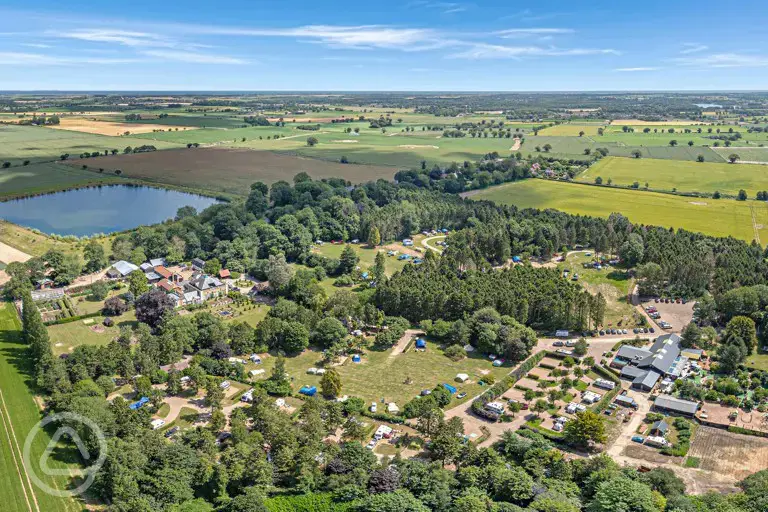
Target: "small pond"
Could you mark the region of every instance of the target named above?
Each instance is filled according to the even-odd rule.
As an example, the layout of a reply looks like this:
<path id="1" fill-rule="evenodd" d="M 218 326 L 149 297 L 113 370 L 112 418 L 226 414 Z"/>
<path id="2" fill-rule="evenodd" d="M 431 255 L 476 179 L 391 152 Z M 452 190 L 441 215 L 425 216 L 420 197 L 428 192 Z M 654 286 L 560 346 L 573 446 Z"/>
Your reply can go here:
<path id="1" fill-rule="evenodd" d="M 191 206 L 200 211 L 219 201 L 213 198 L 171 190 L 144 186 L 110 185 L 71 190 L 21 199 L 0 202 L 0 218 L 22 226 L 37 229 L 46 234 L 85 236 L 101 233 L 108 233 L 132 229 L 142 225 L 152 225 L 174 217 L 180 207 Z"/>

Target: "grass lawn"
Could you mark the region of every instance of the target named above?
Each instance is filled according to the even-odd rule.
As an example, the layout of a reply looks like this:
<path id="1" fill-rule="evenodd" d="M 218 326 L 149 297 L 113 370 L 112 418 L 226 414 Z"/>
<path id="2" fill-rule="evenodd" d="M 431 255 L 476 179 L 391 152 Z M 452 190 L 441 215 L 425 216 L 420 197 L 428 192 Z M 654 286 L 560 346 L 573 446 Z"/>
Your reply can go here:
<path id="1" fill-rule="evenodd" d="M 163 403 L 154 415 L 160 418 L 166 418 L 170 412 L 170 405 L 166 403 Z"/>
<path id="2" fill-rule="evenodd" d="M 30 386 L 31 361 L 27 358 L 27 348 L 21 341 L 21 326 L 12 304 L 0 303 L 0 391 L 1 395 L 0 442 L 0 495 L 3 499 L 3 510 L 10 512 L 25 512 L 36 510 L 35 499 L 40 511 L 81 511 L 85 506 L 74 499 L 54 497 L 40 490 L 28 480 L 22 460 L 22 451 L 27 433 L 41 420 L 42 415 Z M 31 444 L 32 468 L 46 484 L 58 489 L 66 489 L 70 482 L 67 477 L 49 477 L 42 472 L 38 462 L 51 440 L 50 432 L 40 431 Z M 73 460 L 72 446 L 58 446 L 46 463 L 53 469 L 73 469 L 80 466 Z"/>
<path id="3" fill-rule="evenodd" d="M 384 252 L 386 257 L 387 249 L 381 247 L 375 248 L 371 248 L 366 244 L 352 244 L 353 248 L 360 258 L 359 266 L 365 270 L 373 266 L 377 252 Z M 312 251 L 327 257 L 338 259 L 344 249 L 344 244 L 335 244 L 325 243 L 324 245 L 315 247 Z M 389 276 L 400 270 L 410 263 L 406 261 L 398 260 L 396 256 L 387 256 L 385 266 L 386 272 Z M 415 239 L 414 241 L 414 247 L 418 247 Z M 400 245 L 399 243 L 393 245 Z"/>
<path id="4" fill-rule="evenodd" d="M 718 148 L 714 148 L 714 151 L 721 155 L 723 158 L 727 158 L 730 154 L 737 153 L 740 157 L 741 161 L 748 162 L 768 162 L 768 147 L 762 147 L 757 146 L 753 147 L 734 147 L 726 148 L 722 147 Z M 737 145 L 742 146 L 743 142 L 738 142 Z"/>
<path id="5" fill-rule="evenodd" d="M 639 182 L 641 187 L 647 182 L 651 189 L 668 190 L 676 189 L 683 192 L 719 192 L 736 195 L 740 189 L 746 190 L 749 197 L 753 198 L 756 192 L 768 189 L 768 165 L 759 165 L 697 162 L 607 157 L 599 161 L 577 177 L 578 181 L 592 183 L 600 176 L 605 184 L 610 177 L 615 185 L 630 185 L 635 181 Z"/>
<path id="6" fill-rule="evenodd" d="M 54 354 L 68 353 L 78 345 L 105 345 L 119 335 L 120 328 L 124 325 L 133 326 L 137 323 L 134 311 L 130 311 L 121 316 L 114 318 L 116 324 L 111 327 L 104 327 L 102 323 L 105 318 L 100 316 L 89 318 L 94 322 L 86 325 L 83 320 L 68 323 L 49 326 L 48 331 L 53 348 Z"/>
<path id="7" fill-rule="evenodd" d="M 748 357 L 745 364 L 748 368 L 753 369 L 765 370 L 768 371 L 768 352 L 761 351 L 759 347 L 757 353 L 754 354 Z"/>
<path id="8" fill-rule="evenodd" d="M 605 267 L 601 270 L 591 268 L 584 268 L 583 263 L 592 263 L 594 254 L 591 250 L 569 254 L 565 262 L 558 264 L 558 270 L 562 271 L 569 270 L 568 280 L 578 272 L 580 283 L 593 294 L 602 293 L 607 302 L 604 325 L 619 325 L 626 327 L 635 327 L 634 316 L 635 309 L 626 299 L 633 282 L 623 269 L 612 267 Z M 593 255 L 587 258 L 587 252 Z"/>
<path id="9" fill-rule="evenodd" d="M 421 390 L 434 388 L 437 384 L 448 383 L 457 388 L 459 394 L 466 391 L 467 395 L 462 401 L 454 400 L 450 406 L 454 406 L 475 396 L 487 388 L 478 384 L 485 372 L 491 373 L 497 381 L 509 372 L 512 365 L 497 368 L 492 366 L 491 361 L 479 355 L 456 362 L 452 361 L 443 355 L 438 345 L 428 341 L 426 352 L 417 352 L 413 350 L 394 356 L 390 356 L 391 350 L 381 351 L 367 351 L 364 355 L 361 363 L 352 363 L 350 358 L 343 366 L 336 367 L 342 378 L 342 394 L 361 397 L 368 402 L 378 401 L 384 398 L 386 402 L 394 401 L 402 408 L 407 401 L 419 394 Z M 320 377 L 306 374 L 306 370 L 311 367 L 320 367 L 322 356 L 318 351 L 306 350 L 301 355 L 286 358 L 286 367 L 293 380 L 294 393 L 304 385 L 314 385 L 319 387 Z M 267 378 L 270 374 L 276 358 L 267 356 L 262 365 L 247 365 L 247 370 L 259 368 L 267 371 L 261 378 Z M 461 385 L 453 380 L 458 373 L 467 373 L 471 380 Z M 406 385 L 406 379 L 410 379 L 410 383 Z"/>
<path id="10" fill-rule="evenodd" d="M 618 212 L 628 217 L 632 222 L 666 227 L 681 228 L 714 236 L 731 236 L 751 242 L 757 231 L 762 239 L 768 240 L 768 206 L 764 202 L 689 198 L 667 194 L 621 189 L 614 189 L 537 179 L 530 179 L 519 182 L 506 184 L 486 189 L 472 196 L 476 199 L 490 200 L 505 204 L 513 204 L 521 208 L 558 209 L 569 213 L 601 217 L 607 217 L 613 212 Z"/>

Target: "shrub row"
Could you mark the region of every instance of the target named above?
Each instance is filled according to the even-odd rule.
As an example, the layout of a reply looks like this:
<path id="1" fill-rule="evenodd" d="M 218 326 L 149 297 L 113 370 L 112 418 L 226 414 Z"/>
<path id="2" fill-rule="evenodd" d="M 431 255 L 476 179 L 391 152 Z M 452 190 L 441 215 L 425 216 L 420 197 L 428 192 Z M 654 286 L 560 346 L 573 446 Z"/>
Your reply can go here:
<path id="1" fill-rule="evenodd" d="M 761 437 L 768 437 L 768 433 L 759 431 L 752 430 L 732 425 L 727 428 L 728 432 L 746 435 Z"/>
<path id="2" fill-rule="evenodd" d="M 101 316 L 102 315 L 101 311 L 97 311 L 97 312 L 80 315 L 71 316 L 63 318 L 58 319 L 53 321 L 45 322 L 46 326 L 56 325 L 70 323 L 75 322 L 79 320 Z"/>
<path id="3" fill-rule="evenodd" d="M 528 373 L 532 369 L 547 355 L 547 351 L 542 351 L 530 357 L 500 381 L 492 386 L 485 392 L 472 402 L 472 411 L 481 416 L 484 414 L 484 408 L 486 404 L 500 396 L 515 385 L 515 383 Z"/>

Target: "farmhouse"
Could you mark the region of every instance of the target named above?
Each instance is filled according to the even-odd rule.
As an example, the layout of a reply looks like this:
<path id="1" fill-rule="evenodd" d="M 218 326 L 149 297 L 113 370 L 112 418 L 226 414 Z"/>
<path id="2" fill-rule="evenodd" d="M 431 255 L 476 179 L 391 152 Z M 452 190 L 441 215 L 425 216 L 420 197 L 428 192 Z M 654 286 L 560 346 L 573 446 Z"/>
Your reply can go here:
<path id="1" fill-rule="evenodd" d="M 188 295 L 193 298 L 193 302 L 203 302 L 212 298 L 228 294 L 228 285 L 217 278 L 203 274 L 192 275 L 190 280 L 182 283 L 186 300 Z"/>
<path id="2" fill-rule="evenodd" d="M 622 345 L 617 352 L 616 356 L 610 366 L 620 369 L 622 378 L 632 381 L 633 388 L 647 392 L 651 391 L 662 377 L 673 379 L 677 378 L 687 358 L 681 355 L 680 338 L 674 334 L 669 334 L 658 337 L 650 348 L 640 348 L 627 345 Z"/>
<path id="3" fill-rule="evenodd" d="M 688 416 L 692 416 L 697 412 L 699 405 L 698 403 L 677 398 L 670 395 L 666 395 L 662 394 L 657 397 L 654 403 L 654 409 L 663 412 L 683 415 Z"/>
<path id="4" fill-rule="evenodd" d="M 127 277 L 131 273 L 135 271 L 139 270 L 139 267 L 127 261 L 122 260 L 115 263 L 106 273 L 107 277 L 115 279 Z"/>

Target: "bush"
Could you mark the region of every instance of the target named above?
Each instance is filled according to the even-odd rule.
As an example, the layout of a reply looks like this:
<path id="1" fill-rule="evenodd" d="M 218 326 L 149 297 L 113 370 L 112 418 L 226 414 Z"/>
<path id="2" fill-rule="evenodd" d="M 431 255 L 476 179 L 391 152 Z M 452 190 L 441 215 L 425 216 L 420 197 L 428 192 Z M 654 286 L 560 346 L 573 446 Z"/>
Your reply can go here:
<path id="1" fill-rule="evenodd" d="M 459 361 L 467 357 L 467 353 L 465 349 L 458 345 L 453 345 L 444 350 L 444 355 L 453 361 Z"/>

